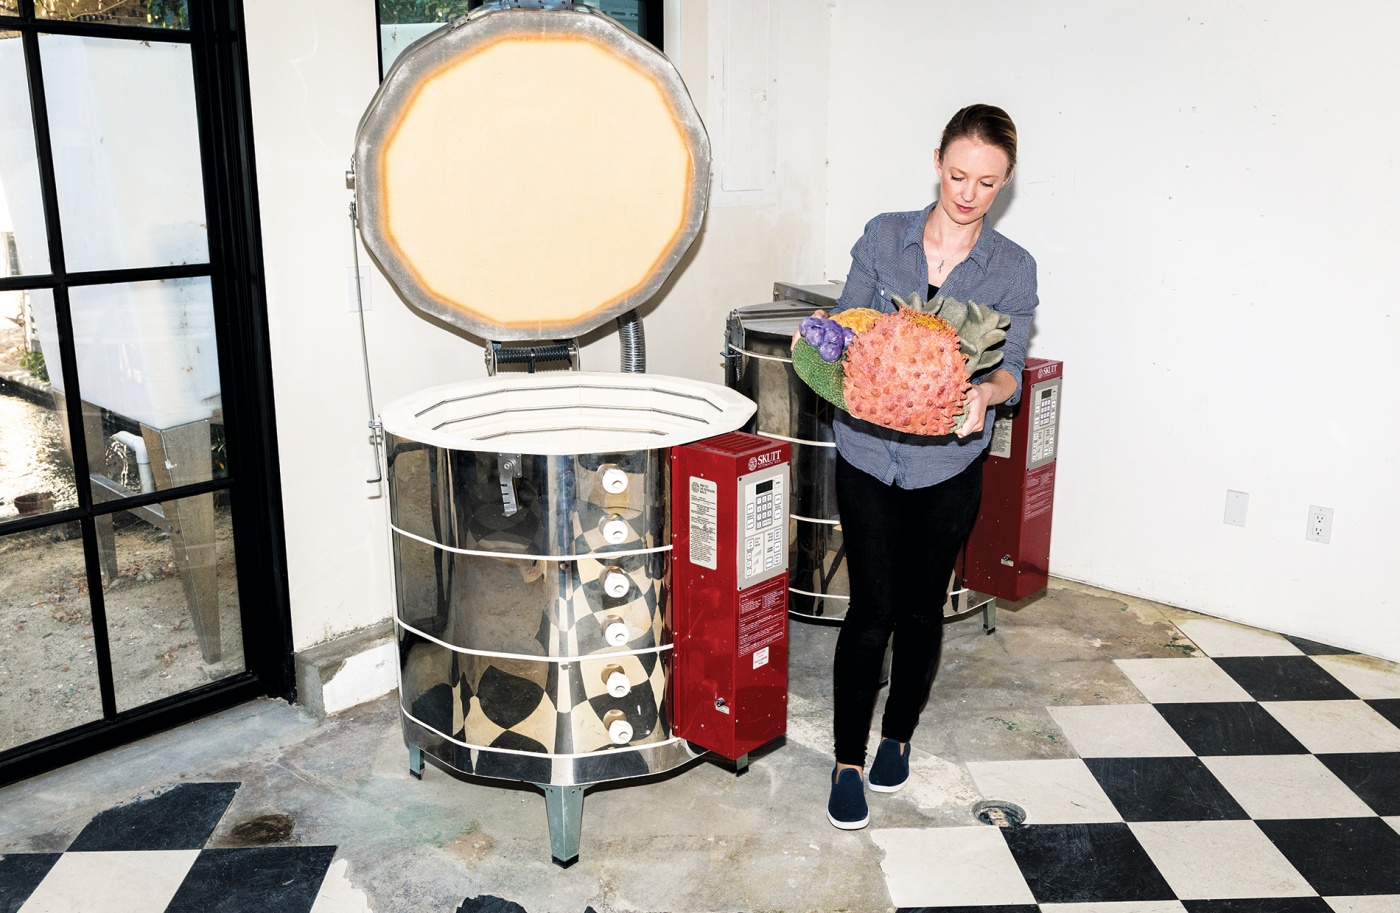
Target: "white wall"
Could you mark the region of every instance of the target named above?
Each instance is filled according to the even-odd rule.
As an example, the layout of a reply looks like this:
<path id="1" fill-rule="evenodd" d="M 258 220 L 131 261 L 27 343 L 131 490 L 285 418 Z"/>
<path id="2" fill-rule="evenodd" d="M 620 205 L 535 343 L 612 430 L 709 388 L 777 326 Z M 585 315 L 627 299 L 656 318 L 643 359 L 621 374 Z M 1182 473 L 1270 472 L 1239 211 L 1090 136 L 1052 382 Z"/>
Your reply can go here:
<path id="1" fill-rule="evenodd" d="M 1383 0 L 1327 6 L 1293 0 L 1128 2 L 1099 0 L 949 2 L 945 0 L 837 0 L 832 26 L 828 270 L 838 277 L 849 267 L 848 249 L 870 214 L 925 205 L 933 188 L 931 157 L 941 126 L 957 107 L 977 100 L 1000 104 L 1018 121 L 1022 160 L 997 226 L 1039 259 L 1042 302 L 1031 353 L 1067 363 L 1051 570 L 1059 575 L 1292 634 L 1400 660 L 1400 619 L 1389 578 L 1400 544 L 1396 451 L 1400 446 L 1400 410 L 1392 400 L 1386 358 L 1400 346 L 1394 268 L 1400 206 L 1400 59 L 1393 50 L 1400 8 Z M 1303 541 L 1309 504 L 1336 509 L 1330 546 Z M 1226 489 L 1251 495 L 1246 528 L 1222 524 Z"/>
<path id="2" fill-rule="evenodd" d="M 378 84 L 373 0 L 245 0 L 250 72 L 286 528 L 294 639 L 298 649 L 387 618 L 392 608 L 385 501 L 368 497 L 370 464 L 357 318 L 347 307 L 347 270 L 351 268 L 350 193 L 344 186 L 356 124 Z M 781 176 L 768 197 L 756 203 L 712 208 L 699 241 L 663 293 L 644 308 L 650 371 L 720 382 L 724 316 L 734 307 L 767 299 L 774 279 L 812 280 L 822 275 L 828 8 L 825 0 L 774 0 L 779 21 L 774 88 L 767 115 L 776 121 L 774 160 Z M 484 375 L 480 342 L 456 335 L 415 316 L 375 274 L 367 325 L 376 399 L 381 404 L 426 386 Z M 666 43 L 704 114 L 708 100 L 708 4 L 694 0 L 668 0 Z M 617 337 L 610 329 L 589 335 L 582 359 L 587 370 L 617 370 Z"/>

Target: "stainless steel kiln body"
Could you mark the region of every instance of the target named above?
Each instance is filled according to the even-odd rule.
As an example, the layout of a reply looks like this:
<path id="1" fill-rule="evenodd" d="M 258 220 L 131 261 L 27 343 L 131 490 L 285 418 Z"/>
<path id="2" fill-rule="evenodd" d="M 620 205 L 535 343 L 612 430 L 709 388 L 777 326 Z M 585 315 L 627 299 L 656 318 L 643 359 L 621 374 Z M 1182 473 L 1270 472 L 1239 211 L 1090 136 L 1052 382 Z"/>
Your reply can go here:
<path id="1" fill-rule="evenodd" d="M 423 754 L 466 774 L 535 783 L 545 790 L 554 858 L 566 864 L 578 856 L 584 788 L 591 784 L 667 771 L 693 759 L 685 741 L 672 735 L 667 693 L 673 642 L 670 614 L 670 451 L 673 446 L 737 430 L 753 413 L 753 404 L 733 391 L 701 382 L 651 375 L 582 373 L 503 376 L 427 389 L 392 403 L 382 411 L 395 576 L 401 712 L 412 772 L 422 774 Z"/>
<path id="2" fill-rule="evenodd" d="M 665 771 L 690 759 L 683 743 L 671 736 L 665 696 L 672 641 L 669 614 L 668 450 L 601 454 L 525 455 L 450 449 L 391 433 L 386 438 L 395 569 L 404 731 L 409 743 L 463 773 L 551 785 L 589 784 Z"/>
<path id="3" fill-rule="evenodd" d="M 782 284 L 775 286 L 775 294 L 802 293 L 804 299 L 788 298 L 736 309 L 729 317 L 727 354 L 727 384 L 756 402 L 755 432 L 792 444 L 793 501 L 791 510 L 789 607 L 791 615 L 810 620 L 839 623 L 844 617 L 849 600 L 849 588 L 844 565 L 844 547 L 835 492 L 834 475 L 836 455 L 832 429 L 835 407 L 819 397 L 797 376 L 791 365 L 790 340 L 801 321 L 819 307 L 832 307 L 840 287 L 831 285 L 829 295 Z"/>

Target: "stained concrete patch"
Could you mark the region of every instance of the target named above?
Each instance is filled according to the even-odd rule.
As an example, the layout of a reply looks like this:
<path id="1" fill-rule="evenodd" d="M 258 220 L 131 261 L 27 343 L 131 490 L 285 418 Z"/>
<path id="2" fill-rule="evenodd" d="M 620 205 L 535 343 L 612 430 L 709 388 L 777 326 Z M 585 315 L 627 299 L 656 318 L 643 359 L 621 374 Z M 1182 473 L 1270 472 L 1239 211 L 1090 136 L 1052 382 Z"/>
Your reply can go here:
<path id="1" fill-rule="evenodd" d="M 867 833 L 842 832 L 830 827 L 822 816 L 800 842 L 791 834 L 784 840 L 761 835 L 694 837 L 641 845 L 626 841 L 611 841 L 595 909 L 606 911 L 689 913 L 712 911 L 842 910 L 882 911 L 890 906 L 882 872 L 871 861 L 872 847 Z M 553 902 L 544 909 L 569 909 L 564 903 Z M 710 822 L 712 830 L 723 826 L 718 822 Z"/>
<path id="2" fill-rule="evenodd" d="M 469 868 L 475 867 L 492 848 L 495 842 L 491 836 L 481 833 L 468 833 L 460 836 L 447 845 L 446 850 L 450 853 L 459 857 Z"/>
<path id="3" fill-rule="evenodd" d="M 794 693 L 789 695 L 787 731 L 787 741 L 829 756 L 833 752 L 832 708 L 829 700 L 821 701 L 810 699 Z"/>
<path id="4" fill-rule="evenodd" d="M 269 845 L 285 840 L 292 834 L 295 826 L 295 820 L 286 814 L 264 814 L 242 821 L 234 825 L 230 834 L 233 840 L 246 845 Z"/>
<path id="5" fill-rule="evenodd" d="M 955 818 L 964 819 L 970 818 L 970 807 L 983 798 L 968 772 L 963 766 L 934 755 L 924 754 L 916 750 L 911 752 L 910 778 L 905 788 L 898 793 L 915 803 L 921 811 L 951 813 Z"/>

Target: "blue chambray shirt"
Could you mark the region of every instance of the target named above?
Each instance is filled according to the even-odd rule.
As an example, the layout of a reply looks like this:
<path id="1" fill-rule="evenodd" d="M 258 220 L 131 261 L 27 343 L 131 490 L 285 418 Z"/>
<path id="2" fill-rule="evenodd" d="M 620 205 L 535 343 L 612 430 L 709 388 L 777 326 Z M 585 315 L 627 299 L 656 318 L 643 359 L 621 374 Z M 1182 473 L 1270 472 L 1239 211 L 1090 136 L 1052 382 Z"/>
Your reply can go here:
<path id="1" fill-rule="evenodd" d="M 1011 317 L 1001 363 L 971 379 L 975 384 L 998 369 L 1005 369 L 1016 379 L 1017 389 L 1008 403 L 1017 403 L 1033 315 L 1038 303 L 1035 261 L 1028 252 L 984 223 L 983 231 L 966 259 L 950 271 L 938 294 L 964 301 L 976 301 Z M 961 440 L 955 436 L 923 436 L 890 430 L 838 411 L 833 430 L 837 450 L 849 463 L 883 482 L 907 489 L 926 487 L 949 479 L 970 465 L 989 444 L 995 408 L 988 409 L 984 429 Z M 887 313 L 895 311 L 892 294 L 905 298 L 913 292 L 925 299 L 928 286 L 928 266 L 922 243 L 923 230 L 934 204 L 920 211 L 884 213 L 871 220 L 852 250 L 853 263 L 835 311 L 867 306 Z"/>

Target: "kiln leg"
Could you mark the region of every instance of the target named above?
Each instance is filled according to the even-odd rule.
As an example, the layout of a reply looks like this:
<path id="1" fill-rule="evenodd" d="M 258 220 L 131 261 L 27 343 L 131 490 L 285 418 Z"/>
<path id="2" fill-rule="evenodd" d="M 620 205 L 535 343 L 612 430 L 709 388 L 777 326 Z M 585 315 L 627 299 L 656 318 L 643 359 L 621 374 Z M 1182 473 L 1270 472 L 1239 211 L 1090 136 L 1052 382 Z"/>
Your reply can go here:
<path id="1" fill-rule="evenodd" d="M 553 861 L 561 867 L 569 867 L 578 860 L 581 833 L 583 802 L 585 786 L 560 786 L 539 784 L 545 793 Z"/>
<path id="2" fill-rule="evenodd" d="M 996 630 L 996 602 L 995 598 L 990 598 L 984 607 L 984 628 L 989 636 Z"/>
<path id="3" fill-rule="evenodd" d="M 214 495 L 209 493 L 161 503 L 178 571 L 196 636 L 205 662 L 218 662 L 221 657 L 221 645 L 216 552 Z M 162 490 L 212 479 L 210 423 L 206 419 L 166 429 L 141 428 L 157 488 Z"/>
<path id="4" fill-rule="evenodd" d="M 416 745 L 411 744 L 408 746 L 409 752 L 409 761 L 408 768 L 410 775 L 417 779 L 421 780 L 423 775 L 424 763 L 422 752 L 420 748 Z"/>
<path id="5" fill-rule="evenodd" d="M 83 406 L 84 437 L 90 475 L 106 476 L 106 441 L 104 437 L 100 409 L 84 401 Z M 119 575 L 115 541 L 113 515 L 109 513 L 97 517 L 94 521 L 100 565 L 108 587 L 112 587 Z M 94 502 L 99 499 L 94 484 Z"/>
<path id="6" fill-rule="evenodd" d="M 738 758 L 734 759 L 733 763 L 736 776 L 741 776 L 747 772 L 749 768 L 749 756 L 746 752 Z"/>
<path id="7" fill-rule="evenodd" d="M 103 432 L 100 408 L 84 401 L 82 407 L 82 420 L 85 449 L 90 474 L 97 477 L 105 477 L 106 443 Z M 114 533 L 113 514 L 98 515 L 94 520 L 99 561 L 105 583 L 109 587 L 115 583 L 119 575 Z M 62 394 L 55 394 L 54 401 L 58 424 L 66 448 L 71 460 L 73 455 L 73 444 L 68 423 L 66 399 Z M 103 489 L 95 483 L 92 487 L 93 500 L 98 503 L 110 499 L 102 497 Z"/>

